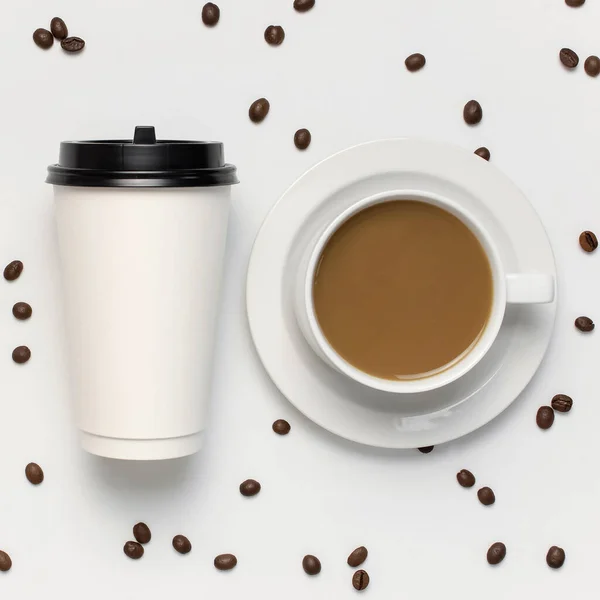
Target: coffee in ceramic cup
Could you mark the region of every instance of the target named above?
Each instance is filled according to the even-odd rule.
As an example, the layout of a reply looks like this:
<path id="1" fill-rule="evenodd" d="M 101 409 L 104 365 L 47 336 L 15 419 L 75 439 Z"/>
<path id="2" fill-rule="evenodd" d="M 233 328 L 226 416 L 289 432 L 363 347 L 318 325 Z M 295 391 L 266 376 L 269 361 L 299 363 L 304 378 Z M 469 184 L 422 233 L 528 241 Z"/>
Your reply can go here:
<path id="1" fill-rule="evenodd" d="M 356 368 L 375 377 L 392 380 L 420 377 L 445 369 L 463 356 L 479 339 L 490 317 L 493 295 L 492 271 L 485 250 L 473 232 L 456 216 L 436 205 L 415 200 L 397 200 L 372 205 L 352 216 L 335 231 L 323 249 L 314 277 L 313 292 L 315 313 L 320 327 L 327 341 L 340 356 Z"/>

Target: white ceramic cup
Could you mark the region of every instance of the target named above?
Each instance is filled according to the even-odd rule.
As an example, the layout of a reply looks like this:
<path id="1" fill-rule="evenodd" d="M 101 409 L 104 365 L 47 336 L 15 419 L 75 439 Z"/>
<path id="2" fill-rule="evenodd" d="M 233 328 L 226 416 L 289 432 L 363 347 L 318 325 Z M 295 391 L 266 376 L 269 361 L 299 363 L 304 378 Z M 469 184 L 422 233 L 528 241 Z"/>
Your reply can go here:
<path id="1" fill-rule="evenodd" d="M 328 365 L 355 381 L 371 388 L 392 393 L 415 393 L 428 391 L 442 387 L 460 378 L 477 365 L 490 349 L 501 328 L 507 304 L 532 304 L 553 302 L 555 294 L 555 281 L 552 275 L 540 273 L 505 273 L 495 242 L 477 220 L 452 200 L 438 195 L 414 190 L 385 192 L 363 199 L 342 212 L 330 223 L 305 253 L 295 287 L 294 304 L 298 324 L 309 345 Z M 313 296 L 314 275 L 323 251 L 332 236 L 344 222 L 359 212 L 378 203 L 403 200 L 417 200 L 440 207 L 460 219 L 475 234 L 485 251 L 491 268 L 493 281 L 493 300 L 489 319 L 482 333 L 471 346 L 449 364 L 437 370 L 417 377 L 395 380 L 378 378 L 356 368 L 341 357 L 329 343 L 323 333 L 316 317 Z"/>

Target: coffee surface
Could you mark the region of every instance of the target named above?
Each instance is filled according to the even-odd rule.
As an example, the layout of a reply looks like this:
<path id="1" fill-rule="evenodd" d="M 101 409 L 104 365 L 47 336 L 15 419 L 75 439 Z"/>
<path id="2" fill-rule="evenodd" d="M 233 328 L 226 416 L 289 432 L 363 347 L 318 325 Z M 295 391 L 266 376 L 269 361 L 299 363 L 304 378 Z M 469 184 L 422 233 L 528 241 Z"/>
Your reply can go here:
<path id="1" fill-rule="evenodd" d="M 329 343 L 347 362 L 370 375 L 391 380 L 423 376 L 448 365 L 463 354 L 481 335 L 489 318 L 493 293 L 492 273 L 485 251 L 475 236 L 463 222 L 443 209 L 423 202 L 398 200 L 382 203 L 368 208 L 353 216 L 336 231 L 324 249 L 315 275 L 313 295 L 318 322 Z"/>

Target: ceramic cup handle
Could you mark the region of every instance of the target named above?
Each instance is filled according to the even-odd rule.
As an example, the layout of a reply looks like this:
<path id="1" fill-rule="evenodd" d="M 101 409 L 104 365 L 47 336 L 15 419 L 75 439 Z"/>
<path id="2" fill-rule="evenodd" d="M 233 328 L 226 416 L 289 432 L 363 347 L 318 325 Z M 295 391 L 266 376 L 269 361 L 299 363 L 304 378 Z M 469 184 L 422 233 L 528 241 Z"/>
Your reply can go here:
<path id="1" fill-rule="evenodd" d="M 553 275 L 539 274 L 510 274 L 506 276 L 507 298 L 507 302 L 513 304 L 528 304 L 549 303 L 554 300 L 555 292 L 555 281 Z"/>

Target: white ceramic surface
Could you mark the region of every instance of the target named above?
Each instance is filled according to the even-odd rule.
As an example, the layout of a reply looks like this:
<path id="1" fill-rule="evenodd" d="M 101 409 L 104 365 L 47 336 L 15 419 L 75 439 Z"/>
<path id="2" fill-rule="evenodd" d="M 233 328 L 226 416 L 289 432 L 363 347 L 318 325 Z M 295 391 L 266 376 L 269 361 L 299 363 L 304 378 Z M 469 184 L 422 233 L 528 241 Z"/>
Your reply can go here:
<path id="1" fill-rule="evenodd" d="M 92 453 L 119 459 L 168 459 L 191 454 L 201 447 L 211 389 L 215 330 L 230 202 L 230 187 L 141 189 L 115 188 L 88 188 L 55 186 L 56 215 L 63 273 L 66 323 L 69 335 L 74 402 L 83 448 Z"/>
<path id="2" fill-rule="evenodd" d="M 314 245 L 309 245 L 305 250 L 307 258 L 300 261 L 294 299 L 294 304 L 298 324 L 306 340 L 320 357 L 328 364 L 354 381 L 371 388 L 390 393 L 419 393 L 441 388 L 464 376 L 479 363 L 491 348 L 501 328 L 508 303 L 531 304 L 553 302 L 555 293 L 555 280 L 553 275 L 538 273 L 506 273 L 496 243 L 479 221 L 476 216 L 462 209 L 460 205 L 449 198 L 415 189 L 411 190 L 389 190 L 360 200 L 335 217 L 327 226 Z M 313 293 L 313 282 L 323 252 L 332 235 L 349 219 L 366 208 L 384 201 L 417 200 L 437 206 L 459 218 L 475 235 L 486 252 L 491 269 L 493 284 L 493 298 L 488 322 L 473 342 L 459 355 L 450 362 L 435 370 L 419 376 L 392 381 L 373 376 L 358 369 L 344 359 L 331 345 L 322 331 L 315 311 Z"/>
<path id="3" fill-rule="evenodd" d="M 332 370 L 317 357 L 302 335 L 294 317 L 294 295 L 297 273 L 307 246 L 313 247 L 336 216 L 362 199 L 389 190 L 415 190 L 450 198 L 477 221 L 493 240 L 505 272 L 555 274 L 553 253 L 542 224 L 528 201 L 509 179 L 487 162 L 464 150 L 440 143 L 406 139 L 396 139 L 367 143 L 342 152 L 327 159 L 306 173 L 286 192 L 269 214 L 256 239 L 248 271 L 247 306 L 251 332 L 260 357 L 272 379 L 286 397 L 309 418 L 335 434 L 360 443 L 389 448 L 411 448 L 439 444 L 465 435 L 494 418 L 518 396 L 538 368 L 550 340 L 557 304 L 508 306 L 499 335 L 486 356 L 472 371 L 443 389 L 397 397 L 377 390 L 369 389 Z"/>

